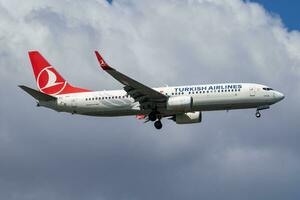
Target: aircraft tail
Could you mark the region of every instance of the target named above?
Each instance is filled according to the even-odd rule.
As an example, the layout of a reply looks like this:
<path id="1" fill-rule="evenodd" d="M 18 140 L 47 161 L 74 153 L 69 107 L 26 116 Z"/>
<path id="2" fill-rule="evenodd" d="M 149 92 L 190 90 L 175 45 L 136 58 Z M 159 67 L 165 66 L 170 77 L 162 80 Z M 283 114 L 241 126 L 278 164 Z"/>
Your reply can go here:
<path id="1" fill-rule="evenodd" d="M 62 94 L 75 93 L 86 92 L 91 91 L 85 89 L 74 87 L 67 82 L 48 62 L 38 51 L 30 51 L 29 53 L 29 57 L 31 62 L 36 81 L 38 87 L 41 92 L 50 95 L 58 95 Z M 26 91 L 25 89 L 21 87 L 23 89 Z"/>

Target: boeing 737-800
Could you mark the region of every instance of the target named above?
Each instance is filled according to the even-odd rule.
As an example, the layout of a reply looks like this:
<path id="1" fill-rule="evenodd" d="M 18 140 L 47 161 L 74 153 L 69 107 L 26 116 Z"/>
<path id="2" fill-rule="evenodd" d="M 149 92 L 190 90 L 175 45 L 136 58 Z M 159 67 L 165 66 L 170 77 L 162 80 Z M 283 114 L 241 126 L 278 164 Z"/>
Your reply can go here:
<path id="1" fill-rule="evenodd" d="M 260 110 L 268 109 L 273 104 L 285 98 L 283 94 L 265 85 L 249 83 L 228 83 L 199 85 L 168 87 L 151 88 L 121 73 L 108 65 L 96 50 L 95 53 L 101 68 L 109 74 L 123 85 L 123 90 L 117 90 L 93 91 L 81 88 L 74 87 L 63 78 L 48 62 L 38 51 L 31 51 L 29 55 L 38 88 L 37 90 L 21 85 L 20 87 L 38 101 L 38 106 L 43 106 L 61 112 L 93 116 L 121 116 L 136 115 L 138 119 L 142 119 L 146 121 L 153 121 L 156 128 L 161 130 L 162 126 L 161 119 L 166 118 L 172 119 L 178 124 L 183 124 L 200 123 L 202 119 L 202 112 L 207 111 L 241 109 L 256 108 L 256 118 L 261 117 Z"/>

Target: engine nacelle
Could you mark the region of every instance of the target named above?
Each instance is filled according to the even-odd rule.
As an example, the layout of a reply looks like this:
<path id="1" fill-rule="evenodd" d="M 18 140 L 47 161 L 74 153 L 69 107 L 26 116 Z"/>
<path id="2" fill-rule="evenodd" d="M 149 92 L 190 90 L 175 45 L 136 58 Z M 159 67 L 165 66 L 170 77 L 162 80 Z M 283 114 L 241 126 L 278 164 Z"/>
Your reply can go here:
<path id="1" fill-rule="evenodd" d="M 167 102 L 167 110 L 182 111 L 190 111 L 192 107 L 193 103 L 193 98 L 190 96 L 178 96 L 174 97 L 170 97 Z"/>
<path id="2" fill-rule="evenodd" d="M 200 123 L 202 120 L 202 113 L 198 111 L 199 112 L 190 112 L 186 113 L 176 114 L 175 118 L 175 122 L 178 124 L 183 124 Z"/>

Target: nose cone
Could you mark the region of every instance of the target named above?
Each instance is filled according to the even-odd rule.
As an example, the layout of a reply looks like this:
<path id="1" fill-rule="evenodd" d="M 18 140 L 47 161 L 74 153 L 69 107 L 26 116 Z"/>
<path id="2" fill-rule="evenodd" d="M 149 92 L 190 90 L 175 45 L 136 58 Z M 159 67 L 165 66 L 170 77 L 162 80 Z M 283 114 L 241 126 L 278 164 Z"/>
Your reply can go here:
<path id="1" fill-rule="evenodd" d="M 276 95 L 274 96 L 276 96 L 276 100 L 279 101 L 283 100 L 285 97 L 283 93 L 277 92 L 276 91 Z"/>

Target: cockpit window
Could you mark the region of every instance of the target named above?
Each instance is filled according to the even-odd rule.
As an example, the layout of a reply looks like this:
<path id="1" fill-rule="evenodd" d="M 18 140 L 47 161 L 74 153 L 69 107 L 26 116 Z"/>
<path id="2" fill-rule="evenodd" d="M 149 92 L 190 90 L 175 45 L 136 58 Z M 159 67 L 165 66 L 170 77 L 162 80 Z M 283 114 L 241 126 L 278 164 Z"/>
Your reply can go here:
<path id="1" fill-rule="evenodd" d="M 270 91 L 274 89 L 271 88 L 263 88 L 263 90 Z"/>

